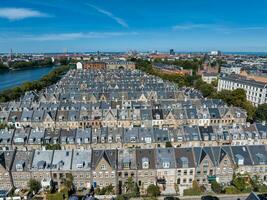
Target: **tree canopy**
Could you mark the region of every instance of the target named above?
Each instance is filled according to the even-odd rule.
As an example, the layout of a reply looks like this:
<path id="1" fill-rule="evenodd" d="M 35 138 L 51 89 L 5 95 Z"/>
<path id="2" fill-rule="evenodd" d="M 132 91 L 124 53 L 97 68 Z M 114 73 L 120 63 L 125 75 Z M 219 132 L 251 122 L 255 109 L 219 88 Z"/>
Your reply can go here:
<path id="1" fill-rule="evenodd" d="M 147 195 L 151 197 L 156 197 L 160 195 L 160 190 L 158 186 L 152 184 L 148 186 L 147 191 Z"/>
<path id="2" fill-rule="evenodd" d="M 38 181 L 34 179 L 30 179 L 28 183 L 28 186 L 31 192 L 37 193 L 41 188 L 41 183 Z"/>
<path id="3" fill-rule="evenodd" d="M 263 121 L 267 121 L 267 103 L 261 105 L 259 105 L 256 111 L 255 118 L 256 120 Z"/>

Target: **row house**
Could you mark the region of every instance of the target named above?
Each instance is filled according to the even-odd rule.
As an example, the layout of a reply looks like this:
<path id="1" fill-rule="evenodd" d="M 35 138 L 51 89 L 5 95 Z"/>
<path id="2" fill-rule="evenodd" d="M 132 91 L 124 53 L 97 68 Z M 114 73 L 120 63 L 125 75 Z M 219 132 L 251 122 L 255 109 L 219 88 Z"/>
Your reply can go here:
<path id="1" fill-rule="evenodd" d="M 234 173 L 239 173 L 245 176 L 257 176 L 263 183 L 267 183 L 267 149 L 266 145 L 243 145 L 241 146 L 192 147 L 180 148 L 165 148 L 147 149 L 133 148 L 109 149 L 99 150 L 95 149 L 81 150 L 77 149 L 73 150 L 55 150 L 3 151 L 0 152 L 1 169 L 0 178 L 2 183 L 1 187 L 7 191 L 13 187 L 18 188 L 27 188 L 27 181 L 31 178 L 38 180 L 44 188 L 51 186 L 52 182 L 59 188 L 63 182 L 69 175 L 73 177 L 74 186 L 78 189 L 90 188 L 91 186 L 102 188 L 111 185 L 114 187 L 114 192 L 122 194 L 126 192 L 124 185 L 130 178 L 139 186 L 141 194 L 145 194 L 148 186 L 152 184 L 158 185 L 163 194 L 176 194 L 179 190 L 179 194 L 182 195 L 184 190 L 191 187 L 194 180 L 208 188 L 213 180 L 223 185 L 228 185 L 232 180 Z"/>
<path id="2" fill-rule="evenodd" d="M 6 128 L 0 130 L 0 146 L 1 150 L 22 150 L 41 149 L 48 145 L 52 145 L 59 144 L 62 149 L 70 150 L 71 149 L 88 149 L 92 148 L 97 149 L 143 148 L 148 148 L 165 147 L 167 142 L 172 144 L 175 147 L 192 147 L 230 145 L 254 145 L 267 144 L 267 125 L 264 123 L 255 123 L 253 124 L 247 123 L 243 125 L 235 125 L 237 124 L 223 126 L 221 125 L 205 126 L 187 125 L 183 125 L 177 128 L 158 128 L 136 127 L 125 128 L 121 127 L 116 128 L 110 127 L 106 127 L 68 129 L 34 128 L 19 128 L 11 129 Z"/>
<path id="3" fill-rule="evenodd" d="M 169 108 L 164 109 L 159 107 L 155 108 L 148 107 L 144 108 L 126 109 L 117 109 L 101 108 L 95 104 L 96 108 L 92 107 L 87 110 L 83 110 L 79 108 L 75 108 L 75 110 L 61 110 L 58 108 L 54 110 L 47 110 L 41 111 L 37 110 L 25 111 L 5 111 L 6 115 L 9 113 L 6 124 L 19 128 L 25 127 L 42 128 L 67 128 L 72 129 L 76 128 L 97 127 L 147 127 L 170 128 L 176 128 L 182 125 L 198 125 L 202 126 L 221 125 L 242 124 L 246 124 L 246 112 L 238 108 L 229 107 L 215 108 L 208 108 L 204 109 L 200 107 L 168 109 Z"/>

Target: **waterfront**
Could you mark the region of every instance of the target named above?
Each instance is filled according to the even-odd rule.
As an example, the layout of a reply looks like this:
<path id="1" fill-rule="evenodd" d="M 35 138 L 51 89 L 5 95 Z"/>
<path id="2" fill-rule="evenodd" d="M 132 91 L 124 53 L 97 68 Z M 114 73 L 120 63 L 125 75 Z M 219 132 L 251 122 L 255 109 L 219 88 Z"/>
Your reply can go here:
<path id="1" fill-rule="evenodd" d="M 5 72 L 1 72 L 0 75 L 0 91 L 11 88 L 17 86 L 18 86 L 25 82 L 30 81 L 37 80 L 39 79 L 43 76 L 49 73 L 53 68 L 52 66 L 48 66 L 50 67 L 45 67 L 35 68 L 23 70 L 18 70 Z"/>

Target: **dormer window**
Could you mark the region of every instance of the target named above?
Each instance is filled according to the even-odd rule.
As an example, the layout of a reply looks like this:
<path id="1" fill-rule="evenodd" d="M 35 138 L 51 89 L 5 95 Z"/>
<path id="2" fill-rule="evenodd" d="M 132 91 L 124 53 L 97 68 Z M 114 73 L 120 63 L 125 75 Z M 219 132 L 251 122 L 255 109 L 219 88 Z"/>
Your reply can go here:
<path id="1" fill-rule="evenodd" d="M 76 164 L 76 167 L 80 169 L 84 167 L 84 162 Z"/>
<path id="2" fill-rule="evenodd" d="M 188 168 L 188 158 L 185 157 L 181 157 L 182 167 L 183 168 Z"/>
<path id="3" fill-rule="evenodd" d="M 23 170 L 25 163 L 24 162 L 20 162 L 16 164 L 16 170 L 19 171 L 23 171 Z"/>
<path id="4" fill-rule="evenodd" d="M 163 162 L 163 168 L 170 168 L 170 162 Z"/>
<path id="5" fill-rule="evenodd" d="M 130 136 L 130 142 L 136 142 L 136 137 L 132 136 L 131 138 Z"/>
<path id="6" fill-rule="evenodd" d="M 235 155 L 235 156 L 237 160 L 237 164 L 240 165 L 244 165 L 244 157 L 242 155 L 239 154 Z"/>
<path id="7" fill-rule="evenodd" d="M 101 170 L 106 170 L 106 165 L 104 164 L 101 165 Z"/>
<path id="8" fill-rule="evenodd" d="M 130 162 L 125 162 L 123 165 L 125 169 L 128 169 L 130 166 Z"/>
<path id="9" fill-rule="evenodd" d="M 120 136 L 116 136 L 116 142 L 120 142 L 121 140 Z"/>
<path id="10" fill-rule="evenodd" d="M 149 167 L 149 162 L 148 158 L 143 158 L 142 161 L 142 168 L 144 169 L 148 169 Z"/>
<path id="11" fill-rule="evenodd" d="M 145 137 L 145 143 L 151 143 L 152 139 L 151 141 L 151 137 Z"/>
<path id="12" fill-rule="evenodd" d="M 263 154 L 259 153 L 257 153 L 256 156 L 259 164 L 264 165 L 265 165 L 265 158 Z"/>

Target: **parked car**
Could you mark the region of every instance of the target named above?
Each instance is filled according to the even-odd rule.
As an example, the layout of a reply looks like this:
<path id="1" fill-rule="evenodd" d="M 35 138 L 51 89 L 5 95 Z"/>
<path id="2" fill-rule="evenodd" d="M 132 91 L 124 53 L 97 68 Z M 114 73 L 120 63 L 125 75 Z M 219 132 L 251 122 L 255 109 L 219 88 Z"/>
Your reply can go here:
<path id="1" fill-rule="evenodd" d="M 219 198 L 215 196 L 208 195 L 207 196 L 203 196 L 202 195 L 201 200 L 219 200 Z"/>
<path id="2" fill-rule="evenodd" d="M 180 200 L 178 197 L 168 196 L 163 199 L 165 200 Z"/>

